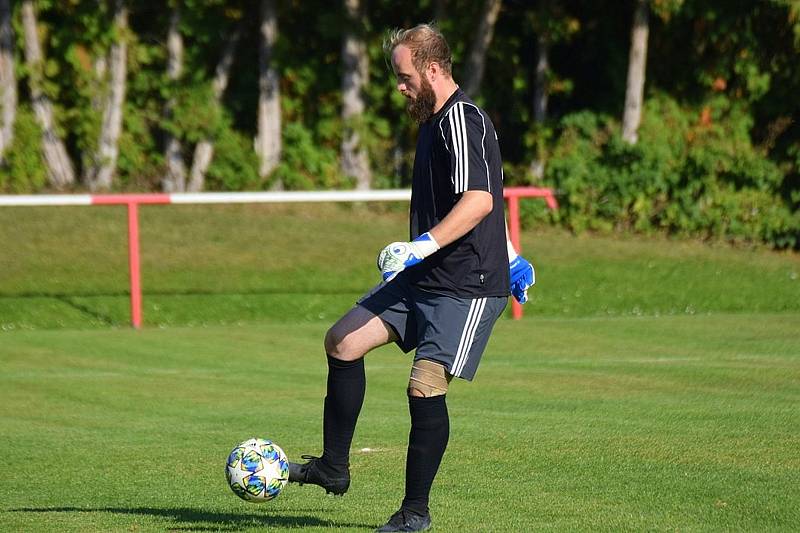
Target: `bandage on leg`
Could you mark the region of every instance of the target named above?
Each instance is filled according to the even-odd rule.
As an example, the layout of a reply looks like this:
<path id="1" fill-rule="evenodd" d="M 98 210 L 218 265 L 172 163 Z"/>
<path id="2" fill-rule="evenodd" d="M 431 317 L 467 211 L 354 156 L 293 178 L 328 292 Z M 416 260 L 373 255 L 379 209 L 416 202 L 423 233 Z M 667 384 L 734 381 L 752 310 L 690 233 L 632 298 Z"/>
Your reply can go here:
<path id="1" fill-rule="evenodd" d="M 408 395 L 418 397 L 431 397 L 445 395 L 447 392 L 449 383 L 452 377 L 446 370 L 442 364 L 423 359 L 415 361 L 412 367 L 408 388 Z"/>

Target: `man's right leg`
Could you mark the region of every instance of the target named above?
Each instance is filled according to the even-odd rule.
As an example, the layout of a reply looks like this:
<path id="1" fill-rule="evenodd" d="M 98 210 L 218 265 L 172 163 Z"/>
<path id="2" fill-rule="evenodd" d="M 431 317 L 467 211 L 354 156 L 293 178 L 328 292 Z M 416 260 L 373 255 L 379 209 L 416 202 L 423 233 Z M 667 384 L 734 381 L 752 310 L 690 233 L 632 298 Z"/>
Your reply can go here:
<path id="1" fill-rule="evenodd" d="M 397 340 L 394 330 L 367 309 L 357 305 L 332 326 L 325 336 L 325 346 L 328 366 L 327 393 L 324 404 L 323 425 L 323 454 L 321 458 L 306 457 L 310 461 L 304 464 L 290 463 L 289 481 L 316 484 L 337 495 L 343 494 L 349 489 L 349 452 L 357 421 L 363 402 L 366 385 L 363 356 L 374 348 Z"/>

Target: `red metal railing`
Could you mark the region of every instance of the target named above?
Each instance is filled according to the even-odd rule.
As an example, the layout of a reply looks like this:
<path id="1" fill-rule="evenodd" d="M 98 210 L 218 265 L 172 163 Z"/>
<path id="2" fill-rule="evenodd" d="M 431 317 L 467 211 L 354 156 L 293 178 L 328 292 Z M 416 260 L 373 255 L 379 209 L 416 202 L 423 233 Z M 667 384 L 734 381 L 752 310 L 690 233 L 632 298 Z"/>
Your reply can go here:
<path id="1" fill-rule="evenodd" d="M 550 209 L 557 209 L 558 205 L 552 189 L 547 188 L 525 187 L 508 187 L 504 189 L 504 196 L 508 203 L 509 237 L 516 251 L 522 255 L 520 239 L 519 206 L 519 198 L 543 198 Z M 512 298 L 512 318 L 519 319 L 523 316 L 522 307 L 516 300 Z"/>
<path id="2" fill-rule="evenodd" d="M 131 324 L 136 329 L 140 329 L 142 324 L 142 298 L 141 283 L 139 237 L 138 204 L 168 204 L 172 202 L 169 194 L 131 194 L 117 195 L 92 195 L 91 200 L 92 205 L 127 205 L 128 223 L 129 261 L 130 293 Z"/>
<path id="3" fill-rule="evenodd" d="M 85 205 L 127 205 L 128 229 L 131 325 L 138 330 L 142 324 L 142 299 L 139 236 L 138 206 L 155 204 L 224 203 L 269 203 L 335 201 L 375 201 L 410 200 L 410 190 L 378 190 L 374 191 L 327 191 L 293 192 L 231 193 L 153 194 L 62 195 L 22 195 L 0 196 L 0 206 Z M 519 198 L 543 198 L 550 209 L 556 209 L 558 205 L 551 189 L 530 187 L 508 187 L 503 191 L 509 207 L 509 237 L 516 250 L 521 253 L 519 217 Z M 512 297 L 512 315 L 514 319 L 522 318 L 522 307 Z"/>

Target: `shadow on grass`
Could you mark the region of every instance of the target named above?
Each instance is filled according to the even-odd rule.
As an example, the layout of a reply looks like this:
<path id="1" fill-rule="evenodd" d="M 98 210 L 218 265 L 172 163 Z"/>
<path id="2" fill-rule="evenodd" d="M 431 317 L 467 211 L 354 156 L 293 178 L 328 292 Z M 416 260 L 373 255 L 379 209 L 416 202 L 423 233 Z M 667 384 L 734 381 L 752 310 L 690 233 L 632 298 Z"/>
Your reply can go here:
<path id="1" fill-rule="evenodd" d="M 75 293 L 39 291 L 12 293 L 5 293 L 0 290 L 0 303 L 5 299 L 50 298 L 58 301 L 78 311 L 105 326 L 119 326 L 127 323 L 126 319 L 120 320 L 86 302 L 80 302 L 79 298 L 130 298 L 130 293 L 126 291 L 94 292 Z M 142 295 L 148 297 L 156 296 L 167 297 L 192 297 L 197 296 L 212 297 L 225 296 L 229 297 L 278 296 L 294 295 L 301 296 L 305 295 L 324 296 L 349 296 L 353 301 L 364 292 L 359 290 L 313 288 L 287 291 L 280 289 L 257 289 L 245 291 L 184 290 L 160 290 L 148 291 Z"/>
<path id="2" fill-rule="evenodd" d="M 332 520 L 325 520 L 309 515 L 288 516 L 269 512 L 255 514 L 251 512 L 239 514 L 235 513 L 208 511 L 190 508 L 118 507 L 83 508 L 79 507 L 44 507 L 42 508 L 23 508 L 9 509 L 8 512 L 31 513 L 106 513 L 164 518 L 174 521 L 174 525 L 168 525 L 164 528 L 169 531 L 236 531 L 248 528 L 303 528 L 307 527 L 362 528 L 372 529 L 377 527 L 373 524 L 338 523 Z"/>
<path id="3" fill-rule="evenodd" d="M 111 317 L 86 305 L 81 304 L 74 301 L 68 296 L 59 295 L 54 298 L 97 320 L 102 324 L 112 326 L 117 324 L 115 320 Z"/>
<path id="4" fill-rule="evenodd" d="M 327 287 L 281 288 L 255 288 L 243 290 L 183 289 L 156 289 L 143 291 L 143 295 L 148 296 L 241 296 L 264 295 L 327 295 L 331 296 L 357 294 L 362 293 L 372 287 L 368 284 L 355 287 Z M 57 299 L 70 298 L 117 297 L 130 297 L 130 291 L 108 291 L 64 292 L 42 291 L 30 291 L 12 292 L 0 290 L 0 298 L 53 298 Z"/>

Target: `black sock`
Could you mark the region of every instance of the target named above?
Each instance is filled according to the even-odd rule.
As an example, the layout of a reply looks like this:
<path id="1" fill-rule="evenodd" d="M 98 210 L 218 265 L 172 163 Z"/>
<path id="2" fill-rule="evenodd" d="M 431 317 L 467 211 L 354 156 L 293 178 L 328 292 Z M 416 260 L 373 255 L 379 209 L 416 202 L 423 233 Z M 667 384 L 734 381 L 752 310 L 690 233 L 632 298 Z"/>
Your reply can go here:
<path id="1" fill-rule="evenodd" d="M 425 398 L 419 397 L 409 397 L 409 408 L 411 416 L 411 427 L 406 466 L 406 489 L 402 507 L 424 515 L 428 512 L 428 503 L 431 486 L 438 469 L 449 439 L 449 419 L 444 395 Z"/>
<path id="2" fill-rule="evenodd" d="M 355 429 L 356 424 L 364 399 L 366 382 L 363 358 L 353 361 L 342 361 L 328 356 L 327 394 L 324 405 L 323 431 L 324 449 L 322 458 L 324 463 L 337 470 L 346 469 L 349 463 L 349 452 Z"/>

